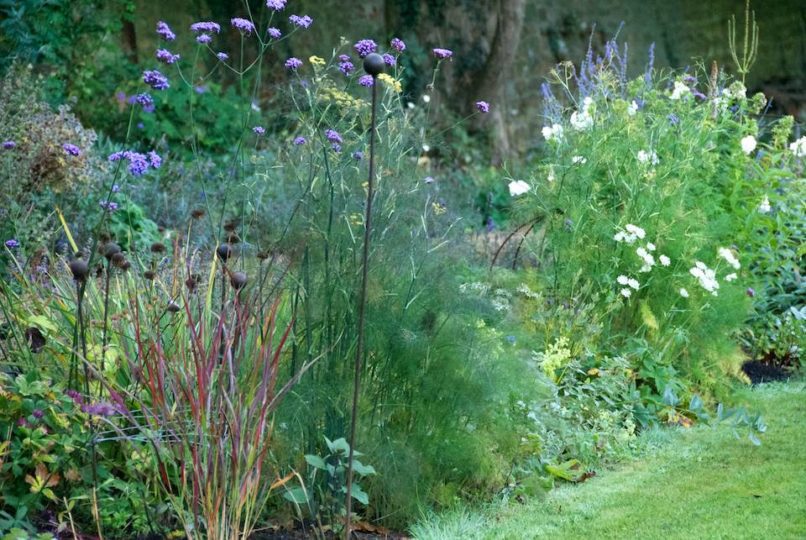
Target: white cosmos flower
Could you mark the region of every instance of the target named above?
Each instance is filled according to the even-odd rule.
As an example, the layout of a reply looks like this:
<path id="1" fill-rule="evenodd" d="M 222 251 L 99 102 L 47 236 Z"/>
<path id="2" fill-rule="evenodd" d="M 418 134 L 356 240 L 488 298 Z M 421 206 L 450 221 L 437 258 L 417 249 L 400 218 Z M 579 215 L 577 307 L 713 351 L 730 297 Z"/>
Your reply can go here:
<path id="1" fill-rule="evenodd" d="M 757 145 L 757 142 L 755 137 L 751 135 L 746 135 L 748 136 L 743 137 L 740 142 L 741 146 L 743 152 L 748 155 L 754 151 Z"/>
<path id="2" fill-rule="evenodd" d="M 789 145 L 789 148 L 797 158 L 806 157 L 806 136 L 802 136 L 794 142 Z"/>
<path id="3" fill-rule="evenodd" d="M 522 180 L 514 180 L 508 184 L 510 195 L 514 197 L 522 195 L 526 193 L 531 189 L 530 185 L 526 182 Z"/>
<path id="4" fill-rule="evenodd" d="M 687 290 L 684 288 L 680 288 L 679 293 L 682 297 L 687 298 L 689 298 L 689 294 Z"/>
<path id="5" fill-rule="evenodd" d="M 659 260 L 662 266 L 666 267 L 670 266 L 670 259 L 668 256 L 664 255 L 660 255 Z"/>
<path id="6" fill-rule="evenodd" d="M 765 214 L 770 212 L 771 211 L 771 207 L 770 202 L 768 196 L 765 195 L 763 199 L 758 208 L 758 212 Z"/>

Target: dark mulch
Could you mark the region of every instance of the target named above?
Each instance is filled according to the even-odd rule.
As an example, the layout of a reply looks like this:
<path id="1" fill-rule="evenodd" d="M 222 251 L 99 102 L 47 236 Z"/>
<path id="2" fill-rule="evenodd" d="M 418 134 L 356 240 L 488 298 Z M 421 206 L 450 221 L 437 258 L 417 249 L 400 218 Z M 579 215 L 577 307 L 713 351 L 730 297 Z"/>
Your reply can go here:
<path id="1" fill-rule="evenodd" d="M 306 523 L 295 522 L 294 524 L 260 531 L 251 535 L 249 540 L 295 540 L 316 539 L 337 540 L 341 538 L 342 534 L 336 534 L 327 526 L 323 529 L 317 529 L 315 524 L 306 521 Z M 351 537 L 356 540 L 410 540 L 410 537 L 402 533 L 393 531 L 366 523 L 356 523 Z"/>
<path id="2" fill-rule="evenodd" d="M 755 360 L 745 362 L 742 366 L 742 369 L 749 378 L 753 384 L 758 384 L 766 382 L 781 381 L 789 379 L 790 375 L 789 371 L 780 366 Z"/>

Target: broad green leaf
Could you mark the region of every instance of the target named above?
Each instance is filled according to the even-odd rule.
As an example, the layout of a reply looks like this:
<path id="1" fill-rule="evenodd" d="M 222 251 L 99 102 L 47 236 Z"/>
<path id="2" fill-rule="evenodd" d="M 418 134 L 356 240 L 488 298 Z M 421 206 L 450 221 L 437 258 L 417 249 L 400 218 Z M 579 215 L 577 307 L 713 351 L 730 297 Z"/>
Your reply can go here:
<path id="1" fill-rule="evenodd" d="M 318 469 L 322 470 L 326 470 L 326 464 L 324 460 L 320 457 L 315 455 L 305 455 L 305 459 L 308 464 Z"/>
<path id="2" fill-rule="evenodd" d="M 368 505 L 369 501 L 368 499 L 368 495 L 357 483 L 353 483 L 351 491 L 351 496 L 358 501 L 364 505 Z"/>
<path id="3" fill-rule="evenodd" d="M 377 474 L 373 466 L 369 465 L 365 465 L 358 461 L 359 460 L 353 459 L 353 469 L 355 473 L 362 476 L 373 475 Z"/>
<path id="4" fill-rule="evenodd" d="M 285 499 L 296 504 L 307 504 L 308 500 L 308 496 L 304 489 L 300 487 L 295 487 L 287 490 L 283 495 Z"/>

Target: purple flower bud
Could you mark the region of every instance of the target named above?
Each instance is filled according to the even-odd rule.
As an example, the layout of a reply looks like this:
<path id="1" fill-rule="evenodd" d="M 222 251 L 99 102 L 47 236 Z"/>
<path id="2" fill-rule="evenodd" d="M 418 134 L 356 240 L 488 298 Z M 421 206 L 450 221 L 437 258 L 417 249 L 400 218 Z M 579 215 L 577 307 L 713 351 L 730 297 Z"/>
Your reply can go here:
<path id="1" fill-rule="evenodd" d="M 11 140 L 7 140 L 2 143 L 2 148 L 7 150 L 15 148 L 17 146 L 15 141 Z"/>
<path id="2" fill-rule="evenodd" d="M 156 28 L 156 33 L 166 41 L 172 41 L 176 39 L 176 35 L 172 31 L 168 25 L 163 21 L 158 21 Z"/>
<path id="3" fill-rule="evenodd" d="M 156 90 L 164 90 L 170 87 L 170 85 L 166 77 L 161 73 L 157 70 L 148 70 L 143 72 L 143 81 L 150 86 Z"/>
<path id="4" fill-rule="evenodd" d="M 223 62 L 229 59 L 229 57 L 227 53 L 223 52 L 220 52 L 216 54 L 216 56 L 219 60 Z"/>
<path id="5" fill-rule="evenodd" d="M 271 27 L 267 30 L 267 34 L 273 39 L 279 39 L 282 35 L 281 31 L 277 28 Z"/>
<path id="6" fill-rule="evenodd" d="M 106 210 L 111 213 L 116 211 L 117 209 L 118 211 L 119 206 L 116 202 L 112 201 L 99 201 L 99 205 L 102 209 Z"/>
<path id="7" fill-rule="evenodd" d="M 353 160 L 354 159 L 358 161 L 362 160 L 364 156 L 362 151 L 356 151 L 352 153 Z"/>
<path id="8" fill-rule="evenodd" d="M 309 28 L 314 20 L 310 16 L 306 15 L 301 16 L 295 15 L 291 15 L 288 20 L 294 25 L 300 28 Z"/>
<path id="9" fill-rule="evenodd" d="M 377 44 L 373 40 L 369 39 L 362 39 L 355 44 L 354 48 L 360 57 L 363 58 L 369 54 L 373 53 L 377 51 Z"/>
<path id="10" fill-rule="evenodd" d="M 156 169 L 160 168 L 162 163 L 162 159 L 156 152 L 152 150 L 147 153 L 149 163 L 152 168 Z"/>
<path id="11" fill-rule="evenodd" d="M 748 287 L 746 291 L 747 296 L 751 297 L 751 298 L 755 296 L 755 291 L 752 287 Z"/>
<path id="12" fill-rule="evenodd" d="M 40 409 L 34 409 L 32 413 L 32 416 L 37 419 L 40 419 L 44 417 L 44 411 L 43 411 Z"/>
<path id="13" fill-rule="evenodd" d="M 484 101 L 477 101 L 475 104 L 475 108 L 480 112 L 484 114 L 488 113 L 490 108 L 490 106 L 488 102 Z"/>
<path id="14" fill-rule="evenodd" d="M 434 48 L 432 52 L 435 57 L 440 60 L 445 59 L 451 58 L 453 54 L 452 50 L 441 48 Z"/>
<path id="15" fill-rule="evenodd" d="M 300 59 L 294 57 L 288 58 L 285 63 L 285 67 L 292 70 L 296 70 L 303 65 L 303 63 Z"/>
<path id="16" fill-rule="evenodd" d="M 256 126 L 252 128 L 252 130 L 255 134 L 260 136 L 265 134 L 265 130 L 263 127 L 259 126 Z"/>
<path id="17" fill-rule="evenodd" d="M 62 145 L 63 150 L 69 155 L 74 156 L 79 156 L 81 152 L 80 151 L 79 146 L 78 148 L 75 144 L 66 143 Z"/>
<path id="18" fill-rule="evenodd" d="M 333 143 L 331 146 L 332 150 L 337 153 L 340 153 L 342 149 L 340 144 L 336 143 Z"/>
<path id="19" fill-rule="evenodd" d="M 212 37 L 208 34 L 202 34 L 198 36 L 197 35 L 196 41 L 200 44 L 207 44 L 211 42 L 212 41 Z"/>
<path id="20" fill-rule="evenodd" d="M 156 52 L 156 58 L 160 61 L 167 64 L 173 64 L 180 59 L 180 55 L 176 54 L 176 55 L 165 49 L 158 49 Z"/>
<path id="21" fill-rule="evenodd" d="M 339 63 L 339 70 L 345 75 L 350 75 L 354 71 L 355 67 L 351 61 L 347 60 L 348 61 L 343 61 Z"/>
<path id="22" fill-rule="evenodd" d="M 241 18 L 231 18 L 231 25 L 238 30 L 243 33 L 250 34 L 256 30 L 254 24 L 249 20 Z"/>
<path id="23" fill-rule="evenodd" d="M 18 240 L 14 239 L 10 239 L 5 241 L 4 245 L 9 249 L 15 249 L 20 247 L 20 244 Z"/>
<path id="24" fill-rule="evenodd" d="M 391 47 L 399 53 L 404 51 L 406 49 L 406 45 L 401 39 L 397 38 L 393 38 L 390 43 Z"/>
<path id="25" fill-rule="evenodd" d="M 358 80 L 359 85 L 366 87 L 372 87 L 374 84 L 374 78 L 370 75 L 362 75 Z"/>
<path id="26" fill-rule="evenodd" d="M 203 21 L 192 24 L 190 28 L 193 32 L 198 33 L 216 33 L 216 34 L 220 32 L 220 26 L 218 23 L 207 21 Z"/>
<path id="27" fill-rule="evenodd" d="M 274 11 L 279 11 L 285 8 L 287 0 L 267 0 L 266 4 L 268 8 Z"/>
<path id="28" fill-rule="evenodd" d="M 342 144 L 343 140 L 340 134 L 336 131 L 332 129 L 327 129 L 325 132 L 326 139 L 332 143 L 337 143 Z"/>
<path id="29" fill-rule="evenodd" d="M 293 141 L 293 144 L 299 146 L 306 144 L 306 142 L 307 142 L 305 138 L 301 136 L 297 136 Z"/>
<path id="30" fill-rule="evenodd" d="M 389 66 L 395 66 L 396 64 L 396 58 L 392 55 L 388 53 L 386 53 L 382 55 L 385 64 Z"/>

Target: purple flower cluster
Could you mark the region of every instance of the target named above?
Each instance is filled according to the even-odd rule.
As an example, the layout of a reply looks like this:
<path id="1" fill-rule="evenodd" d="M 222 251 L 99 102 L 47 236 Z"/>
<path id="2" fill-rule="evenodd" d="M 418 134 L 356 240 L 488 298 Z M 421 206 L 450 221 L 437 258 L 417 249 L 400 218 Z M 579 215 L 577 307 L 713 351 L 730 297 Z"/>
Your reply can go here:
<path id="1" fill-rule="evenodd" d="M 299 146 L 306 144 L 306 142 L 307 142 L 305 138 L 301 136 L 297 136 L 293 141 L 293 144 Z"/>
<path id="2" fill-rule="evenodd" d="M 156 33 L 166 41 L 173 41 L 176 39 L 176 35 L 164 21 L 158 21 L 156 28 Z"/>
<path id="3" fill-rule="evenodd" d="M 131 174 L 138 177 L 143 175 L 148 170 L 149 166 L 155 169 L 160 168 L 163 159 L 155 152 L 151 151 L 146 155 L 137 152 L 129 151 L 119 151 L 112 154 L 108 157 L 108 162 L 115 162 L 124 159 L 129 161 L 128 169 Z"/>
<path id="4" fill-rule="evenodd" d="M 193 32 L 198 33 L 220 33 L 220 26 L 218 23 L 207 21 L 193 23 L 190 28 Z"/>
<path id="5" fill-rule="evenodd" d="M 269 27 L 271 28 L 268 28 L 267 33 L 271 39 L 279 39 L 282 35 L 281 31 L 277 28 L 273 27 Z"/>
<path id="6" fill-rule="evenodd" d="M 390 44 L 393 49 L 399 53 L 403 52 L 406 48 L 406 46 L 405 42 L 398 38 L 393 38 L 390 43 Z"/>
<path id="7" fill-rule="evenodd" d="M 71 398 L 76 405 L 81 406 L 85 403 L 82 395 L 77 391 L 72 389 L 68 389 L 65 393 L 67 396 Z"/>
<path id="8" fill-rule="evenodd" d="M 303 62 L 299 59 L 295 57 L 290 57 L 292 58 L 287 59 L 285 63 L 285 67 L 292 70 L 296 70 L 303 65 Z"/>
<path id="9" fill-rule="evenodd" d="M 327 129 L 325 132 L 326 139 L 332 143 L 342 144 L 343 140 L 340 134 L 336 131 L 332 129 Z"/>
<path id="10" fill-rule="evenodd" d="M 388 53 L 386 53 L 382 55 L 385 64 L 391 67 L 396 65 L 396 58 L 392 55 Z"/>
<path id="11" fill-rule="evenodd" d="M 301 28 L 309 28 L 313 22 L 313 20 L 310 16 L 306 15 L 301 16 L 297 15 L 291 15 L 288 20 L 294 25 Z"/>
<path id="12" fill-rule="evenodd" d="M 362 75 L 358 80 L 359 85 L 366 87 L 372 87 L 374 84 L 374 77 L 370 75 Z"/>
<path id="13" fill-rule="evenodd" d="M 219 60 L 223 62 L 229 59 L 229 55 L 227 53 L 223 52 L 220 52 L 216 54 L 216 56 Z"/>
<path id="14" fill-rule="evenodd" d="M 150 86 L 156 90 L 164 90 L 170 87 L 168 80 L 162 73 L 157 70 L 147 70 L 143 72 L 143 81 Z"/>
<path id="15" fill-rule="evenodd" d="M 2 143 L 2 148 L 7 150 L 15 148 L 17 145 L 15 141 L 11 140 L 7 140 Z"/>
<path id="16" fill-rule="evenodd" d="M 20 247 L 20 244 L 18 240 L 11 238 L 13 239 L 6 240 L 4 243 L 5 247 L 9 249 L 15 249 Z"/>
<path id="17" fill-rule="evenodd" d="M 158 49 L 156 52 L 156 58 L 160 61 L 167 64 L 172 64 L 176 62 L 180 59 L 180 55 L 176 54 L 173 54 L 169 51 L 165 49 Z"/>
<path id="18" fill-rule="evenodd" d="M 355 43 L 354 48 L 360 57 L 363 58 L 372 53 L 377 52 L 377 44 L 373 40 L 369 39 L 363 39 Z"/>
<path id="19" fill-rule="evenodd" d="M 153 99 L 151 95 L 147 93 L 142 93 L 134 96 L 128 101 L 131 103 L 136 103 L 142 106 L 143 110 L 148 113 L 152 113 L 155 109 L 155 105 Z"/>
<path id="20" fill-rule="evenodd" d="M 287 0 L 267 0 L 266 4 L 268 8 L 274 11 L 279 11 L 285 8 Z"/>
<path id="21" fill-rule="evenodd" d="M 62 145 L 63 150 L 69 155 L 74 156 L 79 156 L 81 153 L 79 147 L 73 144 L 69 143 L 66 143 Z"/>
<path id="22" fill-rule="evenodd" d="M 442 48 L 434 48 L 432 52 L 435 57 L 440 60 L 445 59 L 451 58 L 453 56 L 453 52 L 451 50 Z"/>
<path id="23" fill-rule="evenodd" d="M 255 134 L 260 136 L 265 134 L 265 130 L 263 127 L 259 126 L 256 126 L 252 128 L 252 130 Z"/>
<path id="24" fill-rule="evenodd" d="M 147 155 L 150 166 L 155 169 L 159 169 L 162 163 L 162 159 L 156 152 L 152 150 L 153 151 L 149 151 Z"/>
<path id="25" fill-rule="evenodd" d="M 475 108 L 480 112 L 485 114 L 489 112 L 490 106 L 488 102 L 484 101 L 477 101 L 475 104 Z"/>
<path id="26" fill-rule="evenodd" d="M 355 65 L 351 62 L 351 58 L 345 54 L 339 55 L 339 65 L 338 69 L 345 75 L 350 75 L 355 69 Z"/>
<path id="27" fill-rule="evenodd" d="M 203 33 L 196 37 L 196 41 L 200 44 L 207 44 L 211 42 L 212 38 L 209 34 Z"/>
<path id="28" fill-rule="evenodd" d="M 119 411 L 114 405 L 108 402 L 95 402 L 97 403 L 83 405 L 81 409 L 84 413 L 95 416 L 111 416 L 117 414 Z"/>
<path id="29" fill-rule="evenodd" d="M 359 151 L 356 151 L 352 153 L 353 160 L 354 159 L 358 161 L 362 160 L 364 156 L 363 152 Z"/>
<path id="30" fill-rule="evenodd" d="M 233 27 L 243 33 L 250 34 L 254 31 L 256 31 L 254 24 L 249 20 L 241 18 L 231 18 L 231 23 Z"/>
<path id="31" fill-rule="evenodd" d="M 117 209 L 118 211 L 119 206 L 116 202 L 112 201 L 99 201 L 99 206 L 103 209 L 111 213 L 116 211 Z"/>

